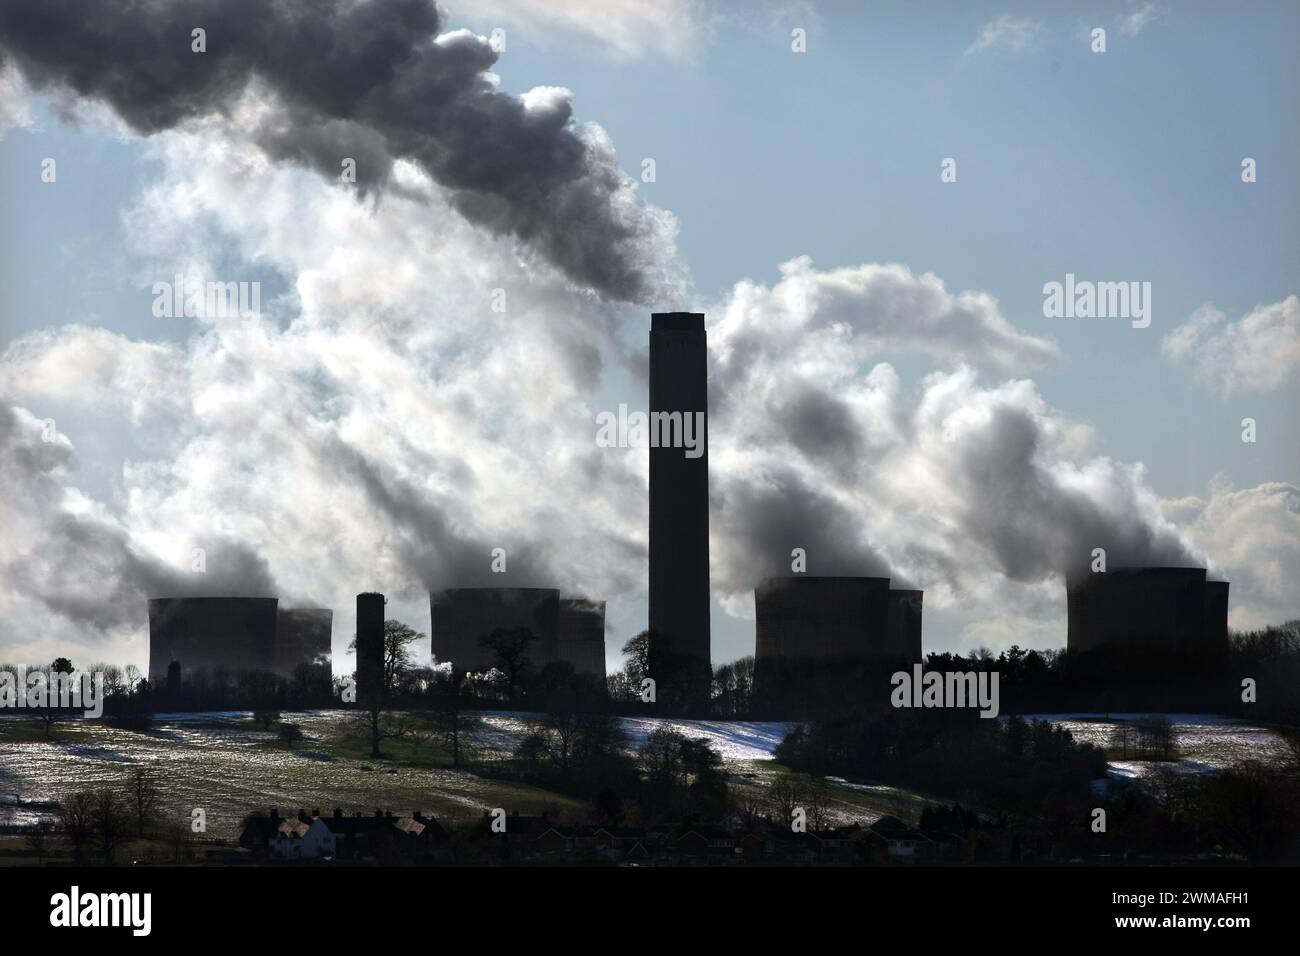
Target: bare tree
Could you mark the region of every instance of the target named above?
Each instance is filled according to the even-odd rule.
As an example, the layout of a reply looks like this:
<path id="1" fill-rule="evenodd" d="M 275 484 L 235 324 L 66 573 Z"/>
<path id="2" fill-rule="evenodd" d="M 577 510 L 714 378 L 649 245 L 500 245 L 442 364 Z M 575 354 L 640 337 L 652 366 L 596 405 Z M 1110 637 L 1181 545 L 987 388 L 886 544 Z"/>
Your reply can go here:
<path id="1" fill-rule="evenodd" d="M 134 664 L 128 664 L 125 668 L 123 678 L 126 692 L 128 696 L 133 696 L 138 692 L 143 676 L 139 668 Z"/>
<path id="2" fill-rule="evenodd" d="M 1113 726 L 1110 738 L 1111 747 L 1119 750 L 1121 758 L 1128 759 L 1129 751 L 1133 744 L 1134 734 L 1132 725 L 1125 721 L 1120 721 Z"/>
<path id="3" fill-rule="evenodd" d="M 174 822 L 167 825 L 164 830 L 164 835 L 173 852 L 174 862 L 182 862 L 189 851 L 194 838 L 190 825 L 182 822 Z"/>
<path id="4" fill-rule="evenodd" d="M 396 620 L 386 620 L 384 630 L 384 685 L 387 692 L 391 693 L 400 687 L 412 669 L 410 646 L 424 640 L 424 635 L 408 625 Z"/>
<path id="5" fill-rule="evenodd" d="M 358 735 L 369 739 L 371 750 L 370 756 L 375 759 L 383 758 L 382 741 L 415 737 L 417 728 L 409 716 L 388 710 L 384 698 L 378 698 L 371 701 L 367 707 L 356 715 L 355 730 Z"/>
<path id="6" fill-rule="evenodd" d="M 129 781 L 128 802 L 137 824 L 137 836 L 143 836 L 146 828 L 156 809 L 161 797 L 154 772 L 144 767 L 137 767 Z"/>
<path id="7" fill-rule="evenodd" d="M 74 859 L 80 861 L 86 848 L 93 837 L 95 826 L 95 795 L 87 790 L 72 795 L 60 804 L 58 812 L 58 826 L 72 847 Z"/>
<path id="8" fill-rule="evenodd" d="M 819 776 L 813 776 L 808 781 L 805 788 L 805 796 L 807 803 L 808 817 L 814 828 L 820 829 L 827 825 L 830 796 L 830 791 L 824 778 Z"/>
<path id="9" fill-rule="evenodd" d="M 104 787 L 94 794 L 92 816 L 93 828 L 106 863 L 114 863 L 114 853 L 128 832 L 130 815 L 125 801 L 117 791 Z"/>
<path id="10" fill-rule="evenodd" d="M 40 820 L 27 836 L 25 841 L 27 849 L 36 855 L 38 861 L 38 865 L 42 865 L 44 859 L 50 850 L 54 835 L 54 826 L 49 820 Z"/>
<path id="11" fill-rule="evenodd" d="M 449 686 L 437 699 L 435 718 L 436 733 L 451 747 L 453 767 L 459 767 L 462 753 L 468 739 L 482 722 L 477 713 L 465 709 L 463 696 L 458 688 Z"/>
<path id="12" fill-rule="evenodd" d="M 46 706 L 39 711 L 39 718 L 43 724 L 45 740 L 51 739 L 53 726 L 59 720 L 70 713 L 60 706 L 61 686 L 72 680 L 74 669 L 70 660 L 64 657 L 58 657 L 42 675 L 45 681 Z"/>
<path id="13" fill-rule="evenodd" d="M 425 635 L 395 618 L 384 621 L 384 642 L 383 685 L 385 693 L 390 693 L 399 688 L 407 676 L 413 668 L 410 647 L 425 639 Z M 355 635 L 349 645 L 349 651 L 356 652 L 356 640 Z"/>
<path id="14" fill-rule="evenodd" d="M 506 677 L 506 689 L 508 700 L 514 701 L 519 691 L 522 679 L 531 666 L 529 651 L 530 645 L 536 641 L 536 635 L 528 628 L 498 628 L 487 634 L 480 637 L 478 642 L 480 646 L 492 652 L 495 658 L 495 666 Z"/>
<path id="15" fill-rule="evenodd" d="M 805 805 L 806 799 L 805 788 L 802 780 L 792 773 L 782 773 L 771 783 L 768 793 L 774 816 L 783 821 L 788 826 L 793 818 L 795 810 Z"/>

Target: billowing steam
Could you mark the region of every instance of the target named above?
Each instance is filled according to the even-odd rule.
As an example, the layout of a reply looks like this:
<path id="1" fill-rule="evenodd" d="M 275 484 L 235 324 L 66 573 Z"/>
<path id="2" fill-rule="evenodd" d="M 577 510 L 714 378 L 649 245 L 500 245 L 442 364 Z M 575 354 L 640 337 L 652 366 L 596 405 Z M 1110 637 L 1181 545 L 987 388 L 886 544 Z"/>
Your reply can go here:
<path id="1" fill-rule="evenodd" d="M 249 138 L 271 157 L 312 167 L 329 179 L 339 179 L 345 158 L 355 160 L 357 186 L 381 190 L 389 184 L 395 159 L 413 160 L 446 190 L 451 205 L 468 219 L 498 234 L 510 235 L 557 267 L 574 282 L 615 300 L 648 301 L 665 292 L 659 252 L 676 229 L 671 216 L 640 203 L 601 129 L 574 124 L 570 92 L 549 86 L 515 97 L 498 90 L 489 72 L 498 56 L 486 39 L 463 30 L 440 34 L 443 20 L 431 0 L 99 0 L 95 2 L 0 0 L 0 60 L 9 59 L 34 89 L 57 88 L 108 105 L 139 134 L 157 133 L 212 114 L 237 115 Z M 194 51 L 196 28 L 205 31 L 203 52 Z"/>
<path id="2" fill-rule="evenodd" d="M 638 406 L 645 393 L 622 396 L 607 369 L 644 369 L 644 329 L 626 336 L 626 315 L 608 301 L 652 298 L 676 271 L 670 216 L 638 202 L 600 131 L 572 124 L 568 95 L 549 89 L 508 97 L 484 73 L 496 59 L 485 41 L 462 32 L 441 35 L 438 13 L 422 0 L 253 3 L 249 0 L 21 4 L 0 0 L 0 53 L 33 84 L 104 102 L 140 133 L 162 172 L 126 209 L 127 240 L 145 282 L 183 270 L 225 278 L 251 261 L 283 278 L 288 291 L 253 322 L 195 321 L 188 341 L 139 340 L 74 323 L 14 341 L 0 363 L 0 476 L 4 487 L 0 542 L 0 610 L 6 619 L 38 620 L 33 603 L 90 630 L 140 631 L 144 596 L 274 593 L 287 601 L 346 610 L 355 593 L 373 588 L 420 603 L 429 587 L 544 584 L 615 602 L 645 593 L 646 451 L 597 447 L 595 414 L 621 399 Z M 1025 375 L 1058 359 L 1055 345 L 1017 329 L 987 292 L 947 290 L 937 276 L 874 263 L 822 272 L 796 258 L 771 287 L 745 279 L 720 301 L 697 306 L 709 314 L 713 587 L 733 601 L 766 575 L 788 573 L 792 548 L 806 549 L 810 574 L 879 574 L 927 590 L 926 607 L 973 608 L 1007 582 L 1052 582 L 1107 548 L 1109 565 L 1205 563 L 1162 512 L 1141 468 L 1092 454 L 1088 429 L 1049 407 Z M 73 450 L 101 419 L 132 424 L 137 444 L 101 501 L 79 491 Z M 333 183 L 346 156 L 384 202 L 369 207 Z M 939 369 L 906 388 L 891 362 L 910 355 Z M 75 410 L 49 442 L 38 419 L 54 404 Z M 495 285 L 509 290 L 509 312 L 493 314 L 486 294 Z M 206 28 L 208 54 L 190 53 L 190 29 Z M 206 571 L 190 571 L 192 549 L 205 549 Z M 496 549 L 506 554 L 507 574 L 491 570 Z M 290 163 L 256 166 L 262 152 Z"/>

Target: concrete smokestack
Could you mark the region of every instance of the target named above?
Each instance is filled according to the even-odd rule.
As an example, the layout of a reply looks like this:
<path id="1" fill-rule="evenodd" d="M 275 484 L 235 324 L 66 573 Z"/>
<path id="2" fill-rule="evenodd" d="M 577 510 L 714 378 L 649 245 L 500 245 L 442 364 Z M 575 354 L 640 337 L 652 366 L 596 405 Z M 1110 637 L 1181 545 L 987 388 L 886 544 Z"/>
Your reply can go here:
<path id="1" fill-rule="evenodd" d="M 357 595 L 356 624 L 357 686 L 359 703 L 368 706 L 383 697 L 385 597 L 378 593 L 362 593 Z"/>
<path id="2" fill-rule="evenodd" d="M 707 704 L 711 679 L 707 427 L 707 349 L 703 313 L 652 313 L 649 368 L 650 440 L 649 477 L 649 614 L 651 675 L 657 682 L 670 681 L 675 687 L 661 687 L 659 692 L 693 709 Z M 669 447 L 668 435 L 682 436 L 688 421 L 705 423 L 697 432 L 702 454 L 688 458 L 686 446 Z M 656 664 L 671 657 L 675 664 L 668 673 L 655 674 Z"/>

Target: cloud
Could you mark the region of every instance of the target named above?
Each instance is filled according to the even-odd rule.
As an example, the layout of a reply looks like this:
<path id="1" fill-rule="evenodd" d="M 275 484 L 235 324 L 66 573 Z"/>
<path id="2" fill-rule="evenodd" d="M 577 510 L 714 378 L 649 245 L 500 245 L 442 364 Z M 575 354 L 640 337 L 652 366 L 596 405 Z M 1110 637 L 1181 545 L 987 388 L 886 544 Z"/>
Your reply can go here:
<path id="1" fill-rule="evenodd" d="M 788 42 L 791 29 L 798 26 L 813 32 L 822 22 L 815 0 L 753 0 L 745 4 L 713 4 L 697 0 L 566 0 L 560 3 L 543 0 L 479 0 L 445 4 L 449 18 L 487 32 L 499 28 L 505 30 L 506 53 L 514 41 L 545 47 L 551 43 L 562 44 L 565 55 L 574 55 L 576 45 L 584 44 L 619 61 L 635 61 L 655 57 L 678 61 L 696 60 L 718 34 L 741 31 L 765 38 L 775 35 Z"/>
<path id="2" fill-rule="evenodd" d="M 683 60 L 695 54 L 708 39 L 716 15 L 694 0 L 570 0 L 564 3 L 555 3 L 548 0 L 478 0 L 474 4 L 448 3 L 450 17 L 473 22 L 476 27 L 488 31 L 500 27 L 506 30 L 506 50 L 517 35 L 530 42 L 557 38 L 567 40 L 575 38 L 595 44 L 619 58 L 636 59 L 657 56 Z"/>
<path id="3" fill-rule="evenodd" d="M 0 51 L 34 88 L 62 90 L 78 98 L 107 103 L 137 134 L 148 135 L 216 115 L 238 117 L 246 138 L 275 160 L 304 165 L 337 182 L 345 158 L 355 159 L 358 185 L 363 191 L 387 188 L 397 159 L 412 160 L 446 190 L 448 202 L 458 213 L 553 264 L 574 282 L 617 301 L 650 301 L 673 288 L 662 272 L 672 257 L 676 225 L 671 215 L 640 202 L 635 183 L 619 170 L 609 138 L 597 125 L 576 123 L 569 91 L 550 87 L 517 97 L 499 91 L 490 71 L 498 57 L 487 40 L 464 29 L 441 33 L 445 20 L 428 0 L 283 0 L 270 6 L 253 0 L 182 0 L 172 3 L 103 0 L 89 7 L 71 0 L 49 0 L 38 7 L 16 2 L 0 2 Z M 198 24 L 207 31 L 207 52 L 192 52 L 190 34 Z"/>
<path id="4" fill-rule="evenodd" d="M 711 338 L 719 358 L 716 376 L 724 392 L 732 387 L 732 378 L 753 373 L 767 357 L 776 357 L 802 379 L 845 373 L 872 356 L 885 354 L 926 356 L 946 363 L 965 362 L 1006 370 L 1044 368 L 1057 362 L 1060 350 L 1050 341 L 1020 332 L 1001 313 L 997 300 L 986 292 L 970 290 L 952 294 L 934 273 L 915 274 L 905 265 L 871 263 L 825 271 L 816 270 L 806 255 L 780 264 L 781 278 L 772 288 L 748 279 L 737 283 L 727 300 L 712 308 Z"/>
<path id="5" fill-rule="evenodd" d="M 41 330 L 16 341 L 5 351 L 0 370 L 0 393 L 23 392 L 28 398 L 54 401 L 73 393 L 100 411 L 112 409 L 125 411 L 133 425 L 141 425 L 146 416 L 169 410 L 173 418 L 182 411 L 175 404 L 183 394 L 184 354 L 175 346 L 158 342 L 134 341 L 101 328 L 75 324 L 56 329 Z"/>
<path id="6" fill-rule="evenodd" d="M 1259 306 L 1235 322 L 1227 321 L 1226 314 L 1209 304 L 1202 306 L 1182 325 L 1170 332 L 1162 341 L 1162 353 L 1171 360 L 1191 363 L 1197 380 L 1228 395 L 1238 392 L 1263 392 L 1293 383 L 1300 366 L 1300 300 L 1294 294 L 1276 303 Z"/>
<path id="7" fill-rule="evenodd" d="M 247 544 L 215 529 L 202 539 L 209 565 L 207 573 L 185 573 L 180 566 L 191 563 L 196 540 L 172 536 L 173 564 L 142 547 L 140 541 L 107 510 L 64 485 L 60 478 L 75 467 L 75 456 L 69 439 L 49 430 L 26 409 L 0 398 L 0 477 L 5 489 L 0 524 L 5 530 L 0 550 L 0 563 L 10 606 L 16 594 L 38 601 L 55 614 L 92 630 L 107 631 L 129 627 L 142 612 L 145 597 L 208 594 L 273 595 L 278 592 L 264 559 Z"/>
<path id="8" fill-rule="evenodd" d="M 29 93 L 20 73 L 0 55 L 0 142 L 4 139 L 7 130 L 11 128 L 28 128 L 34 123 L 29 97 Z"/>
<path id="9" fill-rule="evenodd" d="M 1007 15 L 1003 15 L 981 26 L 976 38 L 964 51 L 967 56 L 987 51 L 1002 51 L 1018 54 L 1032 48 L 1045 33 L 1045 27 L 1038 21 Z"/>
<path id="10" fill-rule="evenodd" d="M 1214 555 L 1217 568 L 1230 582 L 1230 623 L 1237 629 L 1255 629 L 1298 617 L 1295 582 L 1300 578 L 1300 487 L 1287 482 L 1270 482 L 1238 490 L 1221 480 L 1213 484 L 1207 497 L 1190 497 L 1164 502 L 1164 512 L 1183 526 L 1192 542 Z"/>
<path id="11" fill-rule="evenodd" d="M 1121 31 L 1124 35 L 1132 37 L 1137 35 L 1149 24 L 1162 17 L 1165 11 L 1153 3 L 1145 2 L 1126 15 L 1121 18 Z"/>

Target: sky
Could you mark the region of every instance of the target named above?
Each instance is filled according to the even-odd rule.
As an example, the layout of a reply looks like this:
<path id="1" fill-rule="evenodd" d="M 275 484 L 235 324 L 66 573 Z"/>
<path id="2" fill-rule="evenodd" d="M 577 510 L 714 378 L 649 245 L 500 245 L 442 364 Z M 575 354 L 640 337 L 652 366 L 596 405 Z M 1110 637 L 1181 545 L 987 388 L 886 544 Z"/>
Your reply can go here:
<path id="1" fill-rule="evenodd" d="M 714 663 L 753 653 L 753 584 L 805 547 L 811 573 L 881 573 L 925 590 L 925 650 L 1064 646 L 1064 575 L 1102 546 L 1112 564 L 1200 564 L 1232 582 L 1231 625 L 1250 629 L 1300 616 L 1300 444 L 1296 420 L 1300 360 L 1299 11 L 1288 3 L 872 4 L 545 3 L 527 0 L 433 6 L 421 0 L 301 5 L 189 0 L 148 9 L 108 1 L 84 19 L 58 0 L 31 18 L 0 2 L 0 551 L 0 660 L 147 663 L 146 596 L 256 592 L 334 609 L 336 671 L 345 659 L 356 592 L 384 590 L 393 615 L 428 633 L 428 587 L 542 583 L 608 601 L 607 660 L 645 624 L 645 449 L 597 447 L 596 414 L 643 407 L 649 311 L 705 311 L 710 345 L 711 539 Z M 178 275 L 261 285 L 256 317 L 158 316 L 154 288 Z M 1150 283 L 1150 320 L 1044 315 L 1045 284 L 1077 281 Z M 357 159 L 357 183 L 339 181 L 342 158 Z M 208 50 L 193 51 L 190 28 L 206 24 Z M 488 571 L 494 547 L 508 554 L 506 575 Z"/>

